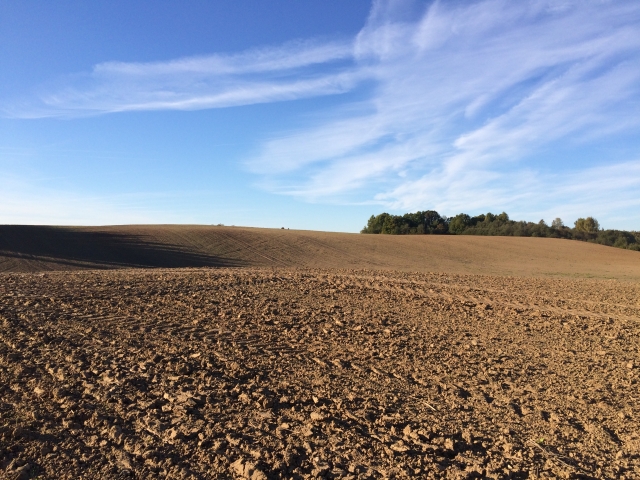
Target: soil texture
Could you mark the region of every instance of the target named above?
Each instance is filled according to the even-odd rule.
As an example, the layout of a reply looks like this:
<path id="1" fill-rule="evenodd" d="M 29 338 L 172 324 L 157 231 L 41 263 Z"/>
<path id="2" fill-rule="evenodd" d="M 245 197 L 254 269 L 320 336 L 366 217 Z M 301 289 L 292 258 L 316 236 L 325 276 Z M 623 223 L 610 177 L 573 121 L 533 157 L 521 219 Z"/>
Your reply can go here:
<path id="1" fill-rule="evenodd" d="M 464 236 L 452 235 L 370 235 L 294 230 L 186 225 L 140 225 L 101 227 L 5 226 L 0 226 L 0 272 L 38 272 L 56 270 L 135 268 L 233 267 L 319 268 L 339 268 L 516 276 L 560 276 L 572 278 L 609 278 L 640 282 L 640 252 L 570 240 L 543 238 Z"/>
<path id="2" fill-rule="evenodd" d="M 0 474 L 9 479 L 146 478 L 204 479 L 219 478 L 620 478 L 640 478 L 640 285 L 612 280 L 537 278 L 359 270 L 202 268 L 198 269 L 111 270 L 0 275 Z"/>

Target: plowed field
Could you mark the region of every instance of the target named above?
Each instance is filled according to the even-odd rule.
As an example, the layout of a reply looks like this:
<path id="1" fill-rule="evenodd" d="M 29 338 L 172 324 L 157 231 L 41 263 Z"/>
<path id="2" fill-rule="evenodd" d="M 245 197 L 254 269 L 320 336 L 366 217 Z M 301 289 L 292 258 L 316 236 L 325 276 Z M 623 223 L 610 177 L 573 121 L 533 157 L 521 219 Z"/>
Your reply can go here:
<path id="1" fill-rule="evenodd" d="M 232 227 L 159 225 L 135 226 L 92 227 L 0 226 L 0 272 L 31 272 L 80 269 L 210 267 L 341 268 L 425 272 L 525 276 L 550 276 L 606 278 L 640 281 L 640 253 L 570 240 L 538 238 L 417 235 L 406 236 L 374 235 Z"/>
<path id="2" fill-rule="evenodd" d="M 290 269 L 276 248 L 258 250 L 244 236 L 234 255 L 283 262 L 280 268 L 114 270 L 0 275 L 0 472 L 10 479 L 143 478 L 640 478 L 640 388 L 639 384 L 640 286 L 632 281 L 468 275 L 362 270 Z M 565 241 L 540 243 L 533 239 L 510 239 L 498 253 L 489 239 L 454 237 L 461 252 L 459 256 L 442 240 L 366 239 L 387 253 L 364 257 L 389 268 L 425 270 L 436 247 L 443 253 L 435 270 L 454 266 L 505 275 L 510 271 L 638 278 L 635 253 Z M 60 245 L 51 245 L 48 258 L 11 257 L 15 265 L 60 268 L 61 259 L 76 262 L 73 267 L 121 262 L 111 249 L 101 256 L 87 251 L 60 253 Z M 581 252 L 593 251 L 591 267 L 579 254 L 533 248 L 551 244 Z M 413 264 L 398 248 L 404 242 L 422 253 Z M 329 253 L 334 248 L 308 239 L 305 248 Z M 340 261 L 362 262 L 343 246 Z M 511 259 L 494 265 L 480 254 Z M 185 257 L 160 257 L 157 244 L 148 259 Z"/>

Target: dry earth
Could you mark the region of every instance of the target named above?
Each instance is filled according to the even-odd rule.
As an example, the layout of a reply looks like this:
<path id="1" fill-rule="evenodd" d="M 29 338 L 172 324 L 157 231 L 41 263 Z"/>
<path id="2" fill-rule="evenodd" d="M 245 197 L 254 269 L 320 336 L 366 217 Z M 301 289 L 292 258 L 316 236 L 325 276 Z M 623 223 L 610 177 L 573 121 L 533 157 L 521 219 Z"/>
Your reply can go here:
<path id="1" fill-rule="evenodd" d="M 640 285 L 627 281 L 387 272 L 367 270 L 241 269 L 113 270 L 0 275 L 0 471 L 8 478 L 252 478 L 640 478 L 640 400 L 639 385 Z M 596 247 L 575 242 L 555 242 L 575 248 Z M 521 269 L 538 268 L 521 260 Z"/>
<path id="2" fill-rule="evenodd" d="M 640 252 L 631 251 L 570 240 L 535 238 L 418 235 L 406 236 L 374 235 L 232 227 L 159 225 L 134 226 L 95 227 L 0 226 L 0 272 L 33 272 L 55 270 L 148 267 L 172 268 L 179 267 L 282 267 L 371 269 L 396 271 L 525 276 L 558 276 L 588 278 L 611 278 L 640 282 Z"/>

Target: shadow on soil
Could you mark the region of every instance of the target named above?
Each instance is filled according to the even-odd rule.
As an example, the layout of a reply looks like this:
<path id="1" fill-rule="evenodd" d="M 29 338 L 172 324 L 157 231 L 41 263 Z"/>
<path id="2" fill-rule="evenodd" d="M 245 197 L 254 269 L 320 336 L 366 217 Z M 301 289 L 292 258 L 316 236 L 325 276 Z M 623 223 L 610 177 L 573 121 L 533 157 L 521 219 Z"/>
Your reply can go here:
<path id="1" fill-rule="evenodd" d="M 5 225 L 0 227 L 0 259 L 30 260 L 38 262 L 47 262 L 53 269 L 57 264 L 62 268 L 95 268 L 100 269 L 123 268 L 169 268 L 192 267 L 236 267 L 245 266 L 245 262 L 236 259 L 222 258 L 204 253 L 190 252 L 183 246 L 151 241 L 140 235 L 81 230 L 70 227 L 32 226 L 21 226 Z"/>

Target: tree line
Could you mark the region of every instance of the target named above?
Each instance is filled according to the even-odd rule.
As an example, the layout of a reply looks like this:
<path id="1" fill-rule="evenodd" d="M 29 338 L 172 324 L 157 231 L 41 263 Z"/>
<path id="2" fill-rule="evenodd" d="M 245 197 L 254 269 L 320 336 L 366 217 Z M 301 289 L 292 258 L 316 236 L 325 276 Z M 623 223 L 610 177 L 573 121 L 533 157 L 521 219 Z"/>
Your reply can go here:
<path id="1" fill-rule="evenodd" d="M 580 218 L 574 222 L 574 227 L 565 226 L 561 218 L 556 218 L 549 226 L 543 219 L 536 223 L 532 222 L 511 220 L 507 213 L 496 214 L 490 213 L 473 216 L 462 213 L 452 217 L 441 216 L 437 211 L 429 210 L 401 215 L 393 215 L 386 213 L 371 216 L 361 233 L 366 234 L 391 234 L 395 235 L 418 234 L 440 234 L 537 237 L 560 238 L 579 240 L 626 249 L 640 251 L 640 232 L 606 229 L 601 228 L 598 221 L 592 217 Z"/>

